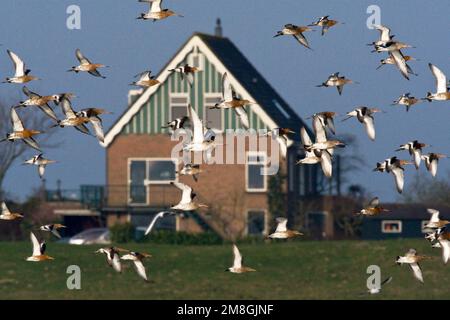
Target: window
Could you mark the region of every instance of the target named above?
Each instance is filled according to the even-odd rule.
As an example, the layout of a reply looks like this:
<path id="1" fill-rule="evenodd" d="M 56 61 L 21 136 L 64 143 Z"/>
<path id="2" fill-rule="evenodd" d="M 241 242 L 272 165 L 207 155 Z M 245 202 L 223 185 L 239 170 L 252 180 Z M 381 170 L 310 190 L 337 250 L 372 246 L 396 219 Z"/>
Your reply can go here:
<path id="1" fill-rule="evenodd" d="M 147 178 L 148 183 L 165 183 L 170 182 L 175 180 L 175 173 L 176 169 L 175 164 L 172 160 L 149 160 L 148 163 L 148 180 Z"/>
<path id="2" fill-rule="evenodd" d="M 266 183 L 265 166 L 266 158 L 265 154 L 261 153 L 250 153 L 247 155 L 246 174 L 246 186 L 247 192 L 262 192 L 266 191 Z"/>
<path id="3" fill-rule="evenodd" d="M 170 121 L 179 118 L 181 118 L 188 115 L 187 114 L 188 96 L 185 94 L 171 94 L 170 101 Z"/>
<path id="4" fill-rule="evenodd" d="M 146 161 L 131 161 L 130 166 L 129 194 L 129 202 L 136 204 L 143 204 L 147 203 L 147 194 L 145 182 L 146 174 L 145 176 L 146 168 Z"/>
<path id="5" fill-rule="evenodd" d="M 198 47 L 197 46 L 194 50 L 194 52 L 189 56 L 188 60 L 188 64 L 190 64 L 190 65 L 198 68 L 201 70 L 205 69 L 204 68 L 204 55 L 198 51 Z"/>
<path id="6" fill-rule="evenodd" d="M 208 127 L 214 130 L 223 131 L 223 125 L 222 121 L 223 115 L 223 110 L 221 109 L 210 109 L 210 107 L 212 107 L 221 100 L 221 96 L 219 95 L 214 95 L 216 96 L 205 97 L 204 102 L 205 118 L 205 122 Z"/>
<path id="7" fill-rule="evenodd" d="M 176 163 L 170 159 L 137 159 L 135 160 L 130 160 L 129 165 L 129 203 L 137 205 L 143 205 L 148 204 L 148 185 L 153 184 L 166 184 L 176 180 Z"/>
<path id="8" fill-rule="evenodd" d="M 247 234 L 250 235 L 264 235 L 266 230 L 266 214 L 264 210 L 249 210 L 247 213 Z"/>
<path id="9" fill-rule="evenodd" d="M 382 222 L 382 233 L 401 233 L 402 231 L 402 221 L 398 220 L 385 220 L 383 221 Z"/>
<path id="10" fill-rule="evenodd" d="M 140 214 L 136 215 L 136 214 L 130 216 L 130 222 L 137 230 L 141 232 L 145 232 L 147 228 L 155 216 L 158 212 L 150 212 L 147 214 Z M 159 229 L 172 230 L 176 230 L 176 218 L 173 214 L 157 221 L 155 225 L 154 230 Z"/>

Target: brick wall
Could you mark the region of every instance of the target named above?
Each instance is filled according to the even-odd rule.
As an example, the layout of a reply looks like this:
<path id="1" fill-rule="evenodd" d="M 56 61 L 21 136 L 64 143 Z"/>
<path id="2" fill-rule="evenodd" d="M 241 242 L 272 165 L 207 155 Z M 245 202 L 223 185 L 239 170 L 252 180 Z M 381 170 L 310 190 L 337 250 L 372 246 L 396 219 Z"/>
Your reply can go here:
<path id="1" fill-rule="evenodd" d="M 248 193 L 245 188 L 246 178 L 245 164 L 219 164 L 208 165 L 202 164 L 201 169 L 205 171 L 199 175 L 199 181 L 195 182 L 191 176 L 180 176 L 179 181 L 190 185 L 198 195 L 198 201 L 207 204 L 210 208 L 202 210 L 202 214 L 208 214 L 214 217 L 207 221 L 218 221 L 211 226 L 217 229 L 226 229 L 225 236 L 229 237 L 239 236 L 244 230 L 247 209 L 267 209 L 267 192 Z M 171 141 L 170 135 L 164 134 L 157 135 L 119 135 L 107 150 L 107 183 L 110 190 L 114 190 L 114 186 L 125 186 L 128 182 L 128 158 L 150 157 L 161 158 L 170 158 L 172 149 L 178 141 Z M 108 199 L 108 206 L 126 206 L 127 200 L 127 190 L 117 188 L 117 192 L 110 192 Z M 198 228 L 193 226 L 191 221 L 178 224 L 180 228 L 186 231 L 197 231 Z M 178 201 L 181 194 L 175 187 L 170 186 L 166 188 L 173 188 L 172 192 L 175 196 L 175 201 Z M 285 172 L 285 162 L 282 160 L 281 168 Z M 246 141 L 246 151 L 250 147 Z M 270 155 L 270 144 L 267 151 Z M 238 146 L 235 142 L 235 151 Z M 223 156 L 226 157 L 226 149 Z"/>

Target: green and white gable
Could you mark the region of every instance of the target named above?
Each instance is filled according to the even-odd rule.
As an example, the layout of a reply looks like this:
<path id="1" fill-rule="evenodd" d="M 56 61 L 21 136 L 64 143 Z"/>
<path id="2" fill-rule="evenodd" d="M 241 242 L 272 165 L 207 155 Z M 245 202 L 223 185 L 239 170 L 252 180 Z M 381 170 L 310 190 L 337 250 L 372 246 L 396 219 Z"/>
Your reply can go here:
<path id="1" fill-rule="evenodd" d="M 208 109 L 221 99 L 222 85 L 222 75 L 227 72 L 231 83 L 238 96 L 257 103 L 247 108 L 250 126 L 254 130 L 302 125 L 302 121 L 297 116 L 231 42 L 226 38 L 216 37 L 197 33 L 193 35 L 164 68 L 157 77 L 161 84 L 145 90 L 131 103 L 129 107 L 106 134 L 104 145 L 109 146 L 118 135 L 141 134 L 153 134 L 166 133 L 168 129 L 161 129 L 166 123 L 187 113 L 187 104 L 191 103 L 208 126 L 219 131 L 243 128 L 234 110 Z M 182 80 L 180 74 L 168 71 L 186 63 L 197 67 L 202 71 L 195 73 L 193 87 L 189 85 L 186 79 Z M 235 63 L 233 59 L 240 60 Z"/>

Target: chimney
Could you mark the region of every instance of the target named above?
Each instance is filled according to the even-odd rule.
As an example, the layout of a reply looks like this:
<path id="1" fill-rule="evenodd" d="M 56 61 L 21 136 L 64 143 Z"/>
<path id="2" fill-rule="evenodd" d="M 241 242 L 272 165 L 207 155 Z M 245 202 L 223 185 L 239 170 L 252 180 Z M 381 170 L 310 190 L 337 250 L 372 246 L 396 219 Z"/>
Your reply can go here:
<path id="1" fill-rule="evenodd" d="M 215 32 L 215 36 L 218 37 L 223 37 L 223 32 L 221 24 L 221 19 L 219 18 L 217 18 L 216 23 Z"/>

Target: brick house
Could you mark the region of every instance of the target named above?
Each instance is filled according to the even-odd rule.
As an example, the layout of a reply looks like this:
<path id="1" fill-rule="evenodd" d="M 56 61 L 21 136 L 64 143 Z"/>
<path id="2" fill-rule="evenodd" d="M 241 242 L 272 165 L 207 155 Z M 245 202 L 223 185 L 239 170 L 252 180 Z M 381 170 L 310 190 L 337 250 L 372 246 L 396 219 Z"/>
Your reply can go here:
<path id="1" fill-rule="evenodd" d="M 160 128 L 173 119 L 187 114 L 187 106 L 190 102 L 203 121 L 209 125 L 228 146 L 224 131 L 243 129 L 233 110 L 208 109 L 221 99 L 221 77 L 227 71 L 232 86 L 240 97 L 257 103 L 247 107 L 251 129 L 258 130 L 288 127 L 298 132 L 305 124 L 292 109 L 252 65 L 229 39 L 218 35 L 195 33 L 185 43 L 157 76 L 161 84 L 141 91 L 132 90 L 129 94 L 129 106 L 107 132 L 104 144 L 107 150 L 107 202 L 102 211 L 108 226 L 128 221 L 142 231 L 158 211 L 179 202 L 181 192 L 169 183 L 173 181 L 180 181 L 193 187 L 200 202 L 208 204 L 208 209 L 192 213 L 184 218 L 177 217 L 161 219 L 156 227 L 191 232 L 199 232 L 210 229 L 227 238 L 268 233 L 275 216 L 296 213 L 298 199 L 317 196 L 320 171 L 317 166 L 296 166 L 295 161 L 304 154 L 298 141 L 299 134 L 294 135 L 286 142 L 287 154 L 286 159 L 280 158 L 280 173 L 284 175 L 282 191 L 285 196 L 286 212 L 269 212 L 268 197 L 270 176 L 261 174 L 260 169 L 267 165 L 263 161 L 271 155 L 271 147 L 252 149 L 248 141 L 245 142 L 245 164 L 202 164 L 198 183 L 189 176 L 178 176 L 175 172 L 183 167 L 180 160 L 171 158 L 171 152 L 178 142 L 172 140 L 170 130 Z M 198 67 L 201 71 L 196 74 L 192 88 L 178 74 L 167 71 L 185 63 Z M 224 158 L 229 150 L 224 147 Z"/>

